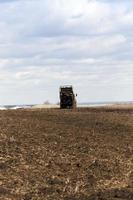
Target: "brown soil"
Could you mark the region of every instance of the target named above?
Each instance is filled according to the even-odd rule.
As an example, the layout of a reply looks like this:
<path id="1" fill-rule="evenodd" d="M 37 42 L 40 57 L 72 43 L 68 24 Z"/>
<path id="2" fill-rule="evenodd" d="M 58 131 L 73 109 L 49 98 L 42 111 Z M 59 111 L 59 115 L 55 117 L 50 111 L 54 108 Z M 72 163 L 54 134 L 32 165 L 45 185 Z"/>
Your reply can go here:
<path id="1" fill-rule="evenodd" d="M 43 110 L 28 110 L 6 111 L 0 111 L 0 199 L 3 200 L 85 200 L 133 200 L 133 114 L 133 110 L 129 109 L 83 108 L 74 111 L 53 109 Z"/>

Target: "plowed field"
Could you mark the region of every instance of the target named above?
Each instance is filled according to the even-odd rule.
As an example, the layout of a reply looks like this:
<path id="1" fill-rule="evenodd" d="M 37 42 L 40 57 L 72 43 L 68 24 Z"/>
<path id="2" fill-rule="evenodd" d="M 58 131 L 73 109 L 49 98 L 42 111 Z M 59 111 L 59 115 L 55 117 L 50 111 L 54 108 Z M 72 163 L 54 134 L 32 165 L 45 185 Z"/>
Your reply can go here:
<path id="1" fill-rule="evenodd" d="M 0 111 L 0 199 L 3 200 L 87 200 L 133 200 L 133 114 L 133 110 L 129 109 L 83 108 L 74 111 L 53 109 L 33 110 Z"/>

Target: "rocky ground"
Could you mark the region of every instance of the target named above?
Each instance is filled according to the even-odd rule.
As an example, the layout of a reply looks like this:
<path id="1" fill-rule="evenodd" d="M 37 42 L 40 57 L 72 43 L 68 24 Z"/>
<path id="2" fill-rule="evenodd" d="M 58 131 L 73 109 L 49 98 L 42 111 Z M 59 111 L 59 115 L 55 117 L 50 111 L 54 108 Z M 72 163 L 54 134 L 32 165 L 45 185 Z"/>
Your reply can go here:
<path id="1" fill-rule="evenodd" d="M 3 200 L 133 200 L 133 109 L 89 108 L 83 108 L 74 111 L 54 109 L 32 110 L 20 110 L 0 111 L 0 199 Z"/>

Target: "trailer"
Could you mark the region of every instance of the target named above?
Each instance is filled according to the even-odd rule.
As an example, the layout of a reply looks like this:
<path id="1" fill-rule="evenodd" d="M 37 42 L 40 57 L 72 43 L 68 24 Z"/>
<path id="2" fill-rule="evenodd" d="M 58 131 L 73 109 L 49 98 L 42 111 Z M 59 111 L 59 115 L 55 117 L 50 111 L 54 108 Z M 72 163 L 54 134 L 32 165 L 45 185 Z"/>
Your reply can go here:
<path id="1" fill-rule="evenodd" d="M 75 95 L 73 91 L 73 87 L 71 85 L 69 86 L 61 86 L 60 89 L 60 108 L 63 109 L 73 109 L 77 107 L 76 99 Z"/>

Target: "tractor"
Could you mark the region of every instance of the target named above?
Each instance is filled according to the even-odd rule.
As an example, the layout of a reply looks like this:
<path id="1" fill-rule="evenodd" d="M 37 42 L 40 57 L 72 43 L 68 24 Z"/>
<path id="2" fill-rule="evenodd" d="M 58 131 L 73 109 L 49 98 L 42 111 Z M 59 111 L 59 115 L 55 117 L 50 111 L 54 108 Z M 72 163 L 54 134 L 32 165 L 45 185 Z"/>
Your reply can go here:
<path id="1" fill-rule="evenodd" d="M 72 109 L 76 108 L 77 105 L 75 95 L 73 91 L 73 87 L 71 86 L 61 86 L 60 89 L 60 108 L 63 109 Z M 77 94 L 76 95 L 77 97 Z"/>

